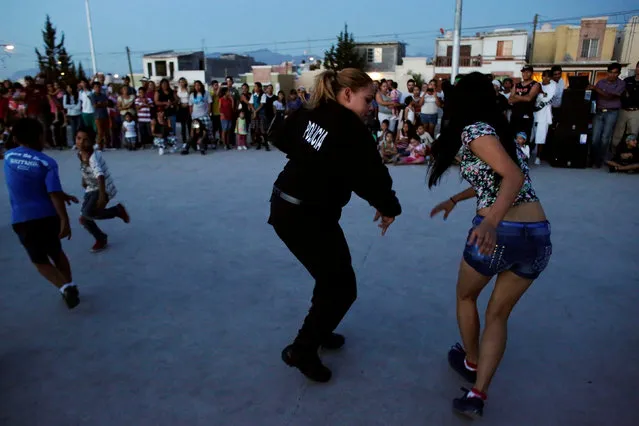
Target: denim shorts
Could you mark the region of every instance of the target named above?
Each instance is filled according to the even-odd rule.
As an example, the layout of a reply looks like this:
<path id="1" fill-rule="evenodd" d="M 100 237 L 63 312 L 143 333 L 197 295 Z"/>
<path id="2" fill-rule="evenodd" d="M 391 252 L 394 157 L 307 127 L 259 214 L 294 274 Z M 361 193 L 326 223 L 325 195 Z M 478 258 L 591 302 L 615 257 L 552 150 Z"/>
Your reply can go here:
<path id="1" fill-rule="evenodd" d="M 436 126 L 438 119 L 438 115 L 437 113 L 433 114 L 421 114 L 420 112 L 420 120 L 422 124 L 435 124 Z"/>
<path id="2" fill-rule="evenodd" d="M 232 120 L 221 120 L 221 124 L 223 132 L 224 131 L 230 131 L 232 128 Z"/>
<path id="3" fill-rule="evenodd" d="M 524 278 L 531 279 L 536 279 L 547 266 L 552 253 L 551 229 L 548 221 L 528 223 L 501 221 L 496 230 L 497 238 L 495 249 L 492 255 L 481 255 L 474 246 L 466 245 L 463 255 L 465 261 L 479 273 L 486 276 L 492 276 L 505 271 L 510 271 Z M 481 223 L 484 217 L 476 216 L 473 220 L 473 226 L 469 232 L 469 238 L 473 229 Z"/>

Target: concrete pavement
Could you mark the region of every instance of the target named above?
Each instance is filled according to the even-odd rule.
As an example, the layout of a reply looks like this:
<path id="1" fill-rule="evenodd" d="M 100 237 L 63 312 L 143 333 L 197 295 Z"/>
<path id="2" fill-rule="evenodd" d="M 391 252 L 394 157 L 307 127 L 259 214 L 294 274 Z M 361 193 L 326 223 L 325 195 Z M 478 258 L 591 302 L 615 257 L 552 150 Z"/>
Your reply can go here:
<path id="1" fill-rule="evenodd" d="M 459 339 L 455 319 L 454 289 L 458 263 L 474 208 L 473 200 L 459 206 L 447 221 L 427 219 L 433 205 L 463 187 L 456 172 L 450 173 L 441 186 L 430 192 L 425 186 L 425 167 L 413 166 L 391 168 L 404 213 L 382 239 L 372 221 L 374 211 L 356 196 L 344 212 L 342 224 L 350 244 L 359 284 L 359 297 L 340 329 L 348 338 L 344 350 L 323 357 L 335 374 L 331 384 L 315 385 L 280 361 L 280 351 L 294 336 L 306 312 L 312 289 L 311 279 L 266 224 L 270 187 L 285 160 L 280 152 L 216 152 L 208 156 L 159 156 L 150 151 L 105 153 L 121 199 L 129 209 L 133 221 L 129 226 L 116 219 L 99 223 L 110 238 L 111 249 L 97 255 L 87 252 L 93 241 L 77 222 L 79 207 L 70 207 L 74 239 L 64 242 L 82 298 L 81 306 L 69 312 L 54 289 L 35 273 L 11 229 L 8 199 L 4 183 L 0 188 L 0 270 L 2 286 L 0 301 L 0 425 L 86 425 L 97 426 L 146 425 L 320 426 L 329 425 L 467 425 L 449 407 L 462 382 L 447 366 L 446 349 Z M 491 388 L 482 424 L 511 426 L 636 425 L 639 380 L 637 316 L 639 273 L 638 250 L 639 176 L 611 175 L 601 171 L 545 168 L 533 168 L 532 179 L 553 226 L 554 255 L 547 270 L 520 302 L 511 318 L 508 350 Z M 66 192 L 82 195 L 77 158 L 70 152 L 55 153 Z M 488 292 L 480 300 L 485 307 Z"/>

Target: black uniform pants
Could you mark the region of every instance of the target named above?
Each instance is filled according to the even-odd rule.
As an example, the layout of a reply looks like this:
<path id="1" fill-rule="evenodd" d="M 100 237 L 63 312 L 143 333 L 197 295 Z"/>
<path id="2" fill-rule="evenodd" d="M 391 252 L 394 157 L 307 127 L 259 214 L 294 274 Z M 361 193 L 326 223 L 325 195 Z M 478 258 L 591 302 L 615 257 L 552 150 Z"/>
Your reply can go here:
<path id="1" fill-rule="evenodd" d="M 352 267 L 350 251 L 342 230 L 337 219 L 329 219 L 311 211 L 307 208 L 289 203 L 274 196 L 271 205 L 271 215 L 269 221 L 282 241 L 316 280 L 310 309 L 294 343 L 295 345 L 315 350 L 337 327 L 355 300 L 357 294 L 355 273 Z"/>

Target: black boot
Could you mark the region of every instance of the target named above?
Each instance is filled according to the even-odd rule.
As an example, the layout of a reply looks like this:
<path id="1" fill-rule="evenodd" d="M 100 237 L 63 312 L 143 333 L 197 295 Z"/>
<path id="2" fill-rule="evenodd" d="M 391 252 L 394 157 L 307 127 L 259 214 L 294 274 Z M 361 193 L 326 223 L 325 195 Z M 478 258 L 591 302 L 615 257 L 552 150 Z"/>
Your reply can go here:
<path id="1" fill-rule="evenodd" d="M 342 348 L 345 343 L 345 338 L 343 335 L 336 333 L 331 333 L 331 335 L 322 342 L 321 347 L 328 350 L 336 350 Z"/>
<path id="2" fill-rule="evenodd" d="M 282 359 L 288 366 L 297 368 L 308 378 L 317 382 L 327 382 L 331 379 L 332 371 L 322 364 L 316 349 L 292 345 L 288 345 L 282 352 Z"/>

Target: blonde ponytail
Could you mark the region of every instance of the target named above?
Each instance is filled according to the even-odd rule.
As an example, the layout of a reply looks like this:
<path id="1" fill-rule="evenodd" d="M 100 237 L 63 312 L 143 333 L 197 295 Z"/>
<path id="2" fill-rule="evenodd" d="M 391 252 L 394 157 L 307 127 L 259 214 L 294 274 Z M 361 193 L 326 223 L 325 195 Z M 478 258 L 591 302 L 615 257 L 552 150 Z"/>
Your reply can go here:
<path id="1" fill-rule="evenodd" d="M 325 102 L 332 101 L 337 101 L 337 95 L 342 89 L 349 88 L 354 91 L 370 86 L 373 82 L 369 75 L 361 70 L 353 68 L 347 68 L 337 72 L 328 69 L 317 76 L 309 107 L 314 108 Z"/>

